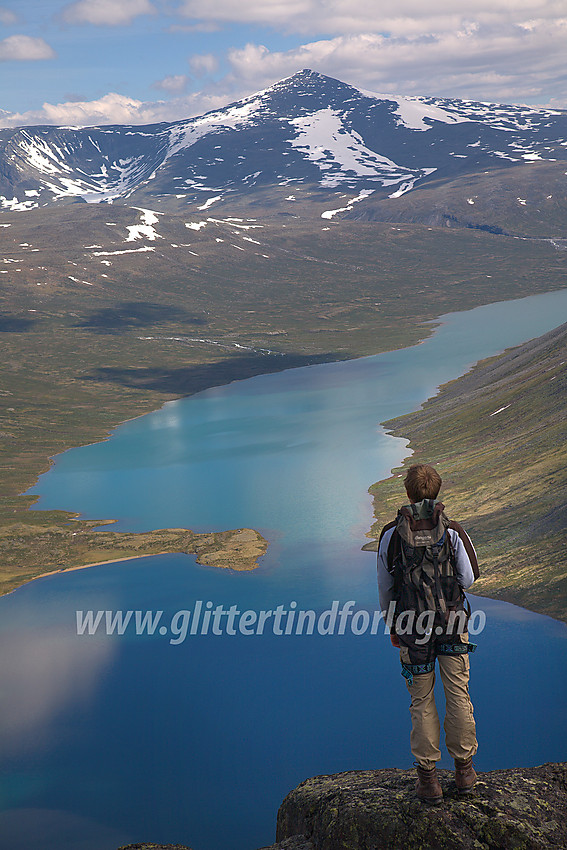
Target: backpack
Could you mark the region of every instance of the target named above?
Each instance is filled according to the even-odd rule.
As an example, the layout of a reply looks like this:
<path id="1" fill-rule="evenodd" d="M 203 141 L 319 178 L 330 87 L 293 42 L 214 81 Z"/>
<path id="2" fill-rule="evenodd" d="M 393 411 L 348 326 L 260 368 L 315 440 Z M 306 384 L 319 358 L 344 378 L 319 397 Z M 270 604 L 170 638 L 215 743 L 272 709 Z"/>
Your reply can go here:
<path id="1" fill-rule="evenodd" d="M 403 611 L 415 611 L 418 615 L 426 611 L 435 611 L 434 623 L 443 627 L 447 625 L 451 612 L 464 611 L 470 616 L 470 608 L 456 576 L 456 559 L 448 530 L 450 522 L 443 510 L 443 503 L 425 499 L 420 509 L 414 504 L 400 508 L 388 549 L 388 564 L 394 575 L 394 598 L 396 602 L 396 617 Z"/>

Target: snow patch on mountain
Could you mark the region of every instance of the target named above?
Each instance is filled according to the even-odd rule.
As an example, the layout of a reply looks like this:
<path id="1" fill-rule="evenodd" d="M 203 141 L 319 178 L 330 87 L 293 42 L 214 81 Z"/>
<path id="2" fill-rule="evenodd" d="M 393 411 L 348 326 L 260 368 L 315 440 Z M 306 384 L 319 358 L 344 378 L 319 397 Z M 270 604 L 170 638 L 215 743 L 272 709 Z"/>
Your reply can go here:
<path id="1" fill-rule="evenodd" d="M 324 211 L 321 215 L 321 218 L 326 219 L 332 219 L 337 213 L 349 211 L 353 209 L 353 205 L 363 200 L 372 194 L 373 194 L 374 190 L 362 190 L 359 195 L 352 199 L 346 207 L 339 208 L 337 209 Z"/>
<path id="2" fill-rule="evenodd" d="M 198 211 L 203 211 L 207 209 L 215 203 L 220 200 L 222 200 L 222 196 L 218 195 L 210 198 L 202 205 L 198 207 Z"/>
<path id="3" fill-rule="evenodd" d="M 208 113 L 201 117 L 179 124 L 173 125 L 169 130 L 169 143 L 164 162 L 181 151 L 192 146 L 200 139 L 208 134 L 228 130 L 235 130 L 247 125 L 256 114 L 261 103 L 260 95 L 254 95 L 238 103 L 215 112 Z"/>
<path id="4" fill-rule="evenodd" d="M 409 170 L 368 148 L 359 134 L 355 130 L 345 128 L 340 113 L 329 107 L 289 121 L 297 130 L 298 136 L 291 140 L 291 145 L 303 153 L 325 173 L 321 181 L 322 186 L 335 187 L 356 177 L 367 177 L 379 180 L 384 186 L 398 182 L 411 174 Z"/>
<path id="5" fill-rule="evenodd" d="M 69 275 L 68 278 L 72 281 L 76 283 L 80 283 L 85 284 L 89 286 L 92 286 L 93 284 L 87 281 L 78 279 L 74 277 Z"/>
<path id="6" fill-rule="evenodd" d="M 246 224 L 242 223 L 242 219 L 235 219 L 231 217 L 223 219 L 219 219 L 209 217 L 208 222 L 219 224 L 228 224 L 232 226 L 237 228 L 246 230 L 255 229 L 263 229 L 264 225 L 261 225 L 256 223 Z M 256 219 L 247 219 L 247 221 L 256 222 Z"/>
<path id="7" fill-rule="evenodd" d="M 425 123 L 426 118 L 431 122 L 436 121 L 447 124 L 454 124 L 472 121 L 469 116 L 460 114 L 457 107 L 451 108 L 441 106 L 432 99 L 425 98 L 373 93 L 359 88 L 359 90 L 365 96 L 377 100 L 391 102 L 397 104 L 394 112 L 397 124 L 414 130 L 423 131 L 431 130 L 433 123 Z"/>
<path id="8" fill-rule="evenodd" d="M 127 226 L 128 234 L 126 242 L 129 242 L 144 238 L 153 241 L 161 237 L 156 231 L 153 225 L 159 223 L 158 214 L 151 210 L 146 209 L 134 208 L 139 210 L 142 214 L 141 219 L 142 224 Z"/>
<path id="9" fill-rule="evenodd" d="M 398 189 L 394 192 L 388 195 L 388 198 L 393 199 L 400 197 L 413 189 L 415 183 L 418 178 L 414 178 L 408 181 L 402 182 Z M 421 176 L 425 176 L 430 173 L 432 173 L 437 169 L 432 168 L 430 169 L 423 169 L 423 172 Z"/>
<path id="10" fill-rule="evenodd" d="M 113 256 L 136 253 L 152 252 L 155 251 L 155 247 L 151 246 L 145 246 L 140 248 L 130 249 L 126 249 L 114 251 L 97 251 L 93 252 L 93 256 Z"/>
<path id="11" fill-rule="evenodd" d="M 13 211 L 21 211 L 30 210 L 35 208 L 39 205 L 33 201 L 26 201 L 20 202 L 18 198 L 14 196 L 14 197 L 10 199 L 4 196 L 0 196 L 0 207 Z"/>
<path id="12" fill-rule="evenodd" d="M 43 185 L 37 190 L 25 190 L 26 196 L 39 197 L 41 189 L 48 189 L 56 199 L 71 197 L 79 197 L 89 203 L 110 202 L 122 196 L 138 185 L 144 174 L 146 164 L 143 156 L 132 156 L 111 161 L 109 155 L 102 152 L 100 145 L 91 135 L 62 145 L 53 140 L 49 141 L 26 130 L 21 130 L 16 143 L 18 163 L 25 162 L 26 166 L 38 172 Z M 82 168 L 77 167 L 73 168 L 69 163 L 79 153 L 81 154 Z M 34 207 L 40 206 L 35 202 Z M 26 209 L 32 208 L 29 204 Z"/>
<path id="13" fill-rule="evenodd" d="M 21 151 L 25 154 L 28 164 L 43 174 L 59 175 L 61 171 L 69 172 L 70 168 L 64 163 L 64 156 L 60 150 L 54 145 L 50 146 L 44 140 L 32 137 L 28 131 L 21 131 L 21 139 L 19 145 Z"/>
<path id="14" fill-rule="evenodd" d="M 453 100 L 427 97 L 381 94 L 361 89 L 356 89 L 365 97 L 397 104 L 394 112 L 398 124 L 413 130 L 426 131 L 431 129 L 435 121 L 447 124 L 455 124 L 469 122 L 477 122 L 496 130 L 508 132 L 528 132 L 541 127 L 542 120 L 564 115 L 564 111 L 523 106 L 464 100 Z"/>
<path id="15" fill-rule="evenodd" d="M 399 122 L 411 129 L 422 131 L 428 131 L 433 127 L 432 123 L 425 123 L 425 119 L 429 119 L 430 122 L 437 121 L 447 124 L 455 124 L 459 123 L 470 122 L 470 118 L 431 103 L 427 103 L 418 98 L 401 98 L 396 98 L 397 108 L 394 113 L 399 117 Z"/>

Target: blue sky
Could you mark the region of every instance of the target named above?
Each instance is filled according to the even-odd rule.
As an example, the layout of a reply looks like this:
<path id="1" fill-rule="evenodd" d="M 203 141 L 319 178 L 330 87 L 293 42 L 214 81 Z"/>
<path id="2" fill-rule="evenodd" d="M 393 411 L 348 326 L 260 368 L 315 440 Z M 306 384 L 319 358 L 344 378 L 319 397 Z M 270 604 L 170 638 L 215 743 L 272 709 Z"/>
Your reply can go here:
<path id="1" fill-rule="evenodd" d="M 375 92 L 414 95 L 429 95 L 567 107 L 567 5 L 561 0 L 460 0 L 397 0 L 396 4 L 373 0 L 126 0 L 0 0 L 0 127 L 39 123 L 72 124 L 141 123 L 190 117 L 242 97 L 307 67 Z"/>

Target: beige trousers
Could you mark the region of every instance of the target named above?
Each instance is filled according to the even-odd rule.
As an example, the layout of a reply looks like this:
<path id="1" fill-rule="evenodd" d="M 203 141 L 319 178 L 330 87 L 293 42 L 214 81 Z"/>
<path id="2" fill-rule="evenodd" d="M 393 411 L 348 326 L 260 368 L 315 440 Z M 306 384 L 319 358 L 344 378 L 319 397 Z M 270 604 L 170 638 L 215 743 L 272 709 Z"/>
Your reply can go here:
<path id="1" fill-rule="evenodd" d="M 439 669 L 444 689 L 446 706 L 444 723 L 445 741 L 449 755 L 455 759 L 465 759 L 477 753 L 476 731 L 472 705 L 468 691 L 469 675 L 469 658 L 467 654 L 462 655 L 438 655 Z M 412 684 L 406 682 L 411 698 L 410 710 L 412 725 L 410 740 L 411 751 L 418 764 L 425 769 L 432 768 L 441 757 L 440 745 L 440 723 L 434 697 L 435 670 L 429 673 L 414 675 Z M 402 647 L 400 653 L 402 662 L 410 663 L 408 650 Z"/>

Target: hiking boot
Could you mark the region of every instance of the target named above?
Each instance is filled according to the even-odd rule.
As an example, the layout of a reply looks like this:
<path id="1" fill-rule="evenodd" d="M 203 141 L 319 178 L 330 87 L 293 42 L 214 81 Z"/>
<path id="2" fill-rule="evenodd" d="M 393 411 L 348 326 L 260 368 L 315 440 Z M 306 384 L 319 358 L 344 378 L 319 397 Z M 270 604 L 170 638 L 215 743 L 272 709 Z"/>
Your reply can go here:
<path id="1" fill-rule="evenodd" d="M 474 769 L 473 764 L 472 756 L 464 760 L 455 759 L 455 781 L 459 794 L 467 794 L 471 792 L 477 780 L 477 775 Z"/>
<path id="2" fill-rule="evenodd" d="M 430 769 L 426 769 L 416 764 L 417 771 L 416 796 L 423 802 L 433 805 L 439 805 L 443 799 L 443 791 L 437 777 L 436 766 Z"/>

